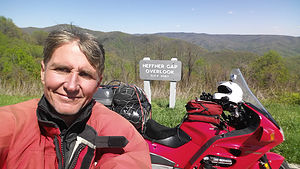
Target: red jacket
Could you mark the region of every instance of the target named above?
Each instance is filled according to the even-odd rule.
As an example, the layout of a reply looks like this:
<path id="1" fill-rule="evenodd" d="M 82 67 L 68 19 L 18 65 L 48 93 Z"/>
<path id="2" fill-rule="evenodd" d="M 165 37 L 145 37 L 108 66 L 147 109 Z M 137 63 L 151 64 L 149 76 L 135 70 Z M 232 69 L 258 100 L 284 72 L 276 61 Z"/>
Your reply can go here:
<path id="1" fill-rule="evenodd" d="M 103 105 L 99 103 L 92 102 L 84 108 L 77 120 L 68 128 L 63 121 L 52 113 L 48 113 L 52 110 L 44 96 L 40 101 L 36 99 L 4 107 L 0 107 L 0 169 L 18 169 L 31 168 L 36 169 L 79 168 L 128 169 L 140 168 L 143 169 L 151 168 L 148 146 L 142 137 L 129 122 L 118 114 L 110 110 Z M 113 148 L 103 148 L 103 146 L 113 147 L 120 141 L 114 141 L 114 137 L 103 138 L 97 136 L 125 136 L 130 143 L 124 142 L 125 147 L 121 148 L 117 147 Z"/>

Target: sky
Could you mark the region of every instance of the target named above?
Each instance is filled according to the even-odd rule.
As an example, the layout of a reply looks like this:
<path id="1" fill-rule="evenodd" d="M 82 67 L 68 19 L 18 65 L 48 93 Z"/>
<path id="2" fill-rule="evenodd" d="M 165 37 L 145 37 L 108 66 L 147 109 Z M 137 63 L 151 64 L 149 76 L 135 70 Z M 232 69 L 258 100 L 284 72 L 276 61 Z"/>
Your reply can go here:
<path id="1" fill-rule="evenodd" d="M 300 37 L 300 0 L 0 0 L 0 15 L 11 19 L 19 27 L 36 27 L 41 28 L 51 26 L 58 24 L 72 24 L 80 27 L 103 32 L 119 31 L 131 34 L 146 34 L 162 32 L 179 32 L 196 33 L 219 34 L 230 34 L 253 35 L 263 34 L 272 35 L 284 35 Z"/>

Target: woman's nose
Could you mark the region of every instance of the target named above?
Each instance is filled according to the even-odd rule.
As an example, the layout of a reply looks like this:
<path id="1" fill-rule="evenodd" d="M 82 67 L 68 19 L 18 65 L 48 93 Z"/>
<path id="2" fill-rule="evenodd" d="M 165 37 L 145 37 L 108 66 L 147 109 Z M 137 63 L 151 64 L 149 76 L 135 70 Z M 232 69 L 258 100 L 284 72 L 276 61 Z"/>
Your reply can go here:
<path id="1" fill-rule="evenodd" d="M 66 80 L 65 84 L 64 85 L 65 89 L 69 92 L 71 92 L 78 91 L 79 87 L 78 78 L 78 74 L 76 73 L 70 73 Z"/>

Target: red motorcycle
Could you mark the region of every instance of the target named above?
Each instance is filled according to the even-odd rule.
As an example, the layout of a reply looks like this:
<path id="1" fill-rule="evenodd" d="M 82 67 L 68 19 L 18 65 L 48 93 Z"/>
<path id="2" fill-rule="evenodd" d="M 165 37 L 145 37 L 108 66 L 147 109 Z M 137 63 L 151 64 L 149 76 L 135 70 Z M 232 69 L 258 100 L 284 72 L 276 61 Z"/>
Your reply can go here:
<path id="1" fill-rule="evenodd" d="M 152 164 L 152 168 L 171 169 L 221 169 L 230 168 L 243 169 L 247 168 L 252 169 L 290 169 L 283 156 L 269 151 L 274 147 L 283 142 L 284 138 L 283 132 L 278 124 L 267 110 L 263 106 L 250 90 L 244 78 L 239 69 L 234 69 L 231 74 L 230 81 L 220 83 L 218 90 L 215 94 L 202 93 L 201 97 L 190 101 L 186 104 L 187 113 L 183 118 L 182 122 L 172 129 L 158 123 L 152 119 L 146 120 L 145 129 L 142 133 L 149 146 Z"/>
<path id="2" fill-rule="evenodd" d="M 283 157 L 275 153 L 269 152 L 270 149 L 284 141 L 284 136 L 282 131 L 278 124 L 252 93 L 239 69 L 233 69 L 231 76 L 231 80 L 227 82 L 222 82 L 218 87 L 218 92 L 213 95 L 203 93 L 200 98 L 190 101 L 187 105 L 187 114 L 176 128 L 169 128 L 157 123 L 153 120 L 149 120 L 146 125 L 146 130 L 144 137 L 149 145 L 150 152 L 153 168 L 191 168 L 195 169 L 202 168 L 232 168 L 241 169 L 248 168 L 252 169 L 269 168 L 276 169 L 280 168 L 285 169 L 289 168 Z M 220 119 L 217 118 L 220 114 Z"/>

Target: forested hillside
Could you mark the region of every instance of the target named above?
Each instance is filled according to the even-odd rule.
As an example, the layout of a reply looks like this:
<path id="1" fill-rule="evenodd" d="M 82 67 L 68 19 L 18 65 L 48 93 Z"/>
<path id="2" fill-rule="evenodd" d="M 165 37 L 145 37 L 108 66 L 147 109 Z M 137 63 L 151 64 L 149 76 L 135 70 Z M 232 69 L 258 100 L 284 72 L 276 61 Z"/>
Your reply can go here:
<path id="1" fill-rule="evenodd" d="M 184 40 L 200 46 L 209 50 L 210 51 L 230 50 L 241 51 L 246 51 L 256 53 L 261 55 L 271 50 L 275 50 L 284 57 L 288 57 L 297 55 L 300 56 L 300 37 L 285 36 L 273 35 L 213 35 L 207 34 L 185 33 L 157 33 L 156 35 L 172 38 Z"/>
<path id="2" fill-rule="evenodd" d="M 232 68 L 241 68 L 248 79 L 252 88 L 256 91 L 271 94 L 281 92 L 299 92 L 300 84 L 300 74 L 298 70 L 300 63 L 299 47 L 293 45 L 275 37 L 274 43 L 278 47 L 269 47 L 266 51 L 256 52 L 250 50 L 260 47 L 256 40 L 251 45 L 248 36 L 237 35 L 239 40 L 231 44 L 233 47 L 220 48 L 218 41 L 218 36 L 214 36 L 216 41 L 210 41 L 208 46 L 195 43 L 197 39 L 195 34 L 195 41 L 192 43 L 188 40 L 175 39 L 162 36 L 162 34 L 144 35 L 133 35 L 120 32 L 103 32 L 84 29 L 84 31 L 88 32 L 96 36 L 103 44 L 106 51 L 106 66 L 104 79 L 104 83 L 116 79 L 130 83 L 139 83 L 143 82 L 139 78 L 139 61 L 144 57 L 167 60 L 176 57 L 183 63 L 182 79 L 178 84 L 178 88 L 179 92 L 186 93 L 186 91 L 199 93 L 203 90 L 210 91 L 215 90 L 216 82 L 227 79 L 229 73 Z M 49 31 L 71 25 L 60 25 L 44 28 L 18 28 L 10 19 L 0 16 L 0 92 L 27 90 L 40 92 L 39 71 L 40 66 L 39 64 L 42 58 L 42 44 Z M 160 91 L 163 90 L 162 86 L 168 87 L 168 85 L 160 85 L 165 82 L 153 82 L 152 87 Z M 220 41 L 224 37 L 219 37 Z M 243 43 L 243 39 L 248 42 Z"/>

